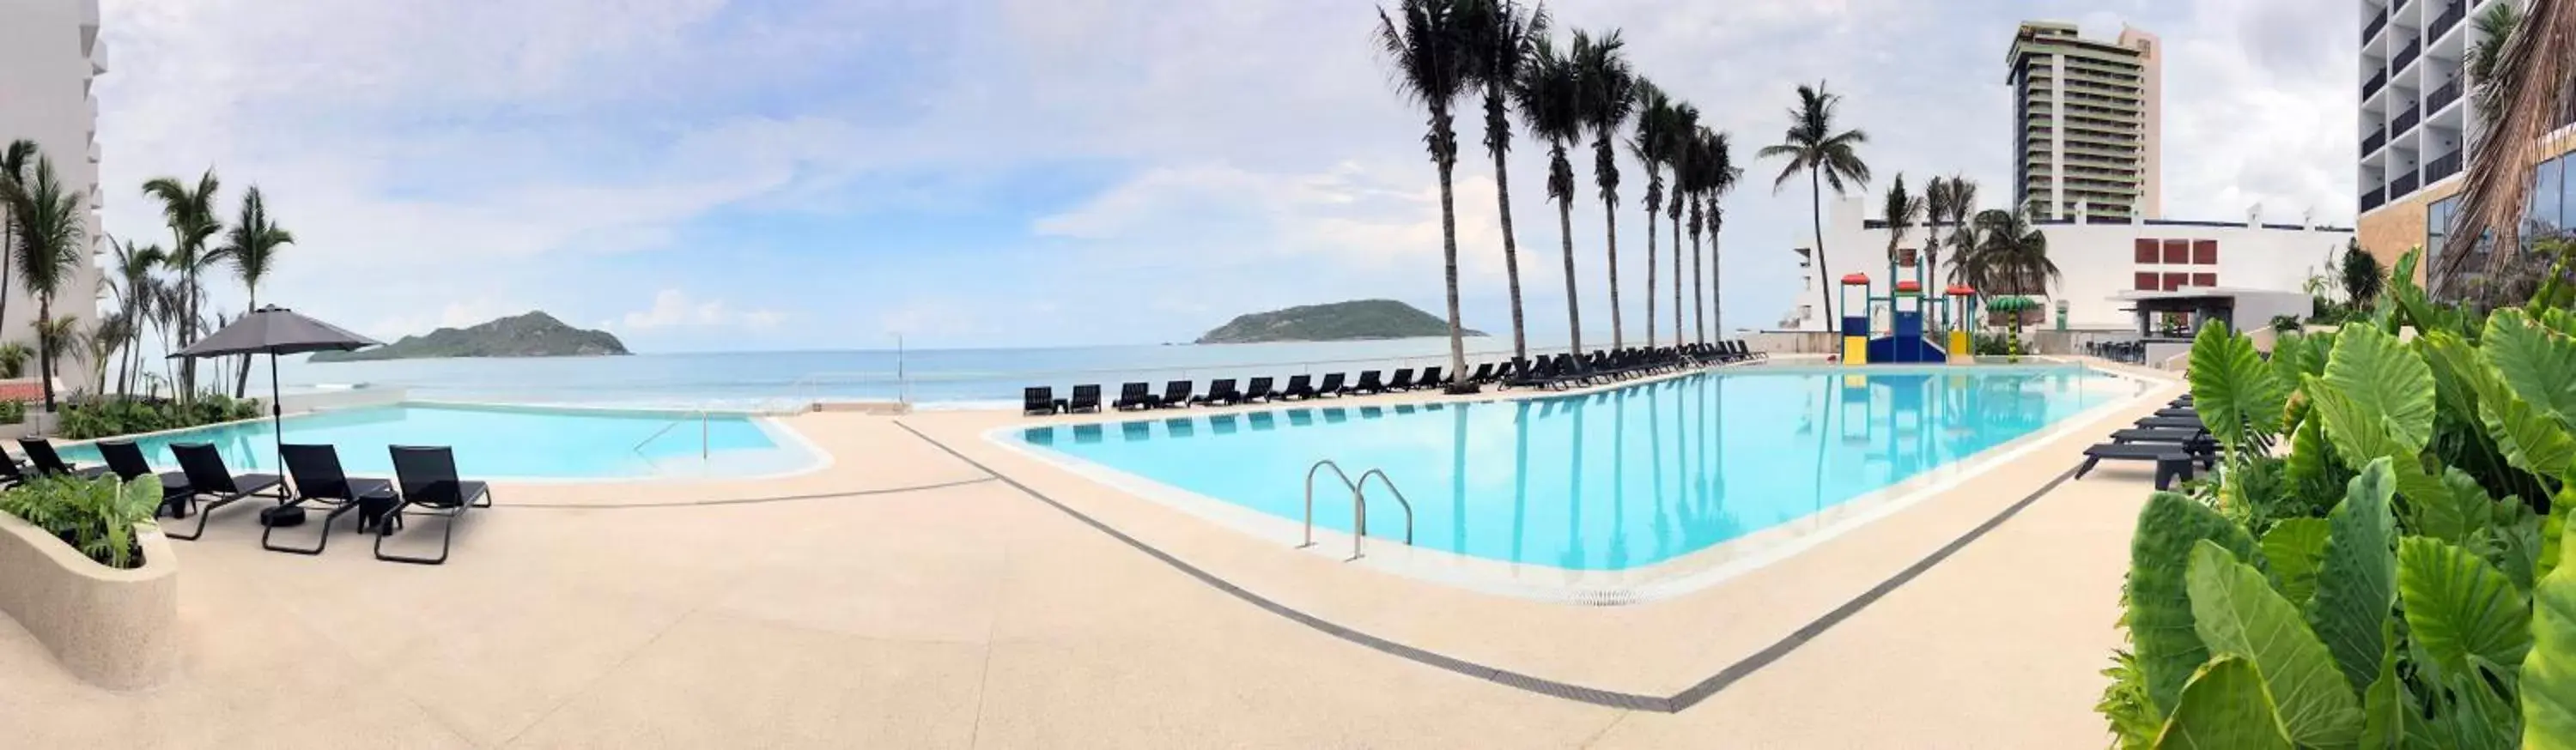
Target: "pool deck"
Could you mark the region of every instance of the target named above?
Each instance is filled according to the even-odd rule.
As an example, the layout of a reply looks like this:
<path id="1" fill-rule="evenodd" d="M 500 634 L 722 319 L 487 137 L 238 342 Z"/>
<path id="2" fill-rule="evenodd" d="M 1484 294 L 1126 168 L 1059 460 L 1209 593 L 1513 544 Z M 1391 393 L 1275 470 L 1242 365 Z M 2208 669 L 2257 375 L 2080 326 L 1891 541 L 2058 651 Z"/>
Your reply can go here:
<path id="1" fill-rule="evenodd" d="M 1621 606 L 1587 606 L 1472 593 L 1274 545 L 1092 481 L 982 437 L 997 427 L 1045 422 L 997 412 L 931 412 L 895 417 L 820 412 L 784 420 L 836 460 L 822 471 L 770 480 L 498 486 L 499 507 L 468 517 L 445 567 L 380 564 L 345 519 L 322 557 L 264 553 L 247 503 L 217 512 L 203 541 L 180 543 L 185 664 L 172 684 L 139 694 L 110 693 L 75 682 L 22 630 L 0 618 L 0 721 L 17 746 L 214 747 L 2096 747 L 2108 740 L 2093 706 L 2112 647 L 2128 533 L 2148 491 L 2147 471 L 2115 464 L 2055 486 L 2087 445 L 2181 392 L 2172 382 L 1933 497 L 1761 569 L 1671 598 Z M 434 520 L 395 540 L 417 545 Z M 1372 403 L 1440 398 L 1399 394 Z"/>

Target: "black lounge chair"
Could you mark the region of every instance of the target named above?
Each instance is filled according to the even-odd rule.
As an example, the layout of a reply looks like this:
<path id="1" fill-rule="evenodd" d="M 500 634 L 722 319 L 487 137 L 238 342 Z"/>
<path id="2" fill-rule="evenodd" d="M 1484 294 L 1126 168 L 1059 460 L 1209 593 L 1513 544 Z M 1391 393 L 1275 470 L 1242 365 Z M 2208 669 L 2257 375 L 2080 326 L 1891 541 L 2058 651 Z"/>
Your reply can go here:
<path id="1" fill-rule="evenodd" d="M 1100 411 L 1102 406 L 1102 387 L 1096 384 L 1078 385 L 1073 387 L 1071 396 L 1064 409 L 1065 413 L 1069 414 Z"/>
<path id="2" fill-rule="evenodd" d="M 1410 368 L 1399 368 L 1384 385 L 1383 391 L 1388 392 L 1413 390 L 1416 386 L 1414 379 L 1414 370 Z"/>
<path id="3" fill-rule="evenodd" d="M 1351 394 L 1381 394 L 1387 392 L 1389 386 L 1380 379 L 1380 371 L 1374 370 L 1366 370 L 1361 373 L 1356 384 L 1342 391 Z"/>
<path id="4" fill-rule="evenodd" d="M 1168 382 L 1164 393 L 1156 404 L 1156 408 L 1180 408 L 1188 406 L 1192 401 L 1192 394 L 1194 390 L 1194 382 L 1189 380 L 1174 380 Z"/>
<path id="5" fill-rule="evenodd" d="M 1465 379 L 1465 383 L 1480 385 L 1494 381 L 1494 374 L 1495 364 L 1491 362 L 1480 363 L 1469 377 Z"/>
<path id="6" fill-rule="evenodd" d="M 1348 388 L 1344 385 L 1346 378 L 1345 373 L 1328 373 L 1314 390 L 1314 397 L 1331 396 L 1339 396 L 1347 392 Z"/>
<path id="7" fill-rule="evenodd" d="M 299 506 L 309 502 L 329 507 L 320 523 L 321 530 L 315 546 L 306 548 L 273 544 L 271 539 L 276 527 L 269 527 L 262 535 L 262 547 L 266 550 L 318 556 L 327 546 L 331 522 L 352 510 L 360 512 L 358 527 L 362 533 L 371 530 L 399 504 L 399 498 L 390 482 L 380 479 L 346 477 L 333 445 L 287 444 L 281 446 L 284 462 L 292 480 L 295 496 L 285 504 Z"/>
<path id="8" fill-rule="evenodd" d="M 201 536 L 207 521 L 206 515 L 219 508 L 248 497 L 269 497 L 284 503 L 288 497 L 282 477 L 260 473 L 236 475 L 230 472 L 214 445 L 209 443 L 182 443 L 169 446 L 185 474 L 190 493 L 175 503 L 165 504 L 165 508 L 175 511 L 174 517 L 184 518 L 191 511 L 198 515 L 197 525 L 190 535 L 166 533 L 171 539 L 196 540 Z M 274 494 L 261 494 L 268 490 L 274 490 Z"/>
<path id="9" fill-rule="evenodd" d="M 1208 395 L 1190 400 L 1192 404 L 1217 405 L 1232 405 L 1240 402 L 1243 396 L 1237 389 L 1235 379 L 1223 378 L 1212 381 Z"/>
<path id="10" fill-rule="evenodd" d="M 0 488 L 11 487 L 25 482 L 29 478 L 21 470 L 15 460 L 0 454 Z"/>
<path id="11" fill-rule="evenodd" d="M 1054 398 L 1051 387 L 1040 386 L 1024 388 L 1024 415 L 1050 415 L 1059 411 L 1062 402 Z"/>
<path id="12" fill-rule="evenodd" d="M 2195 409 L 2189 406 L 2162 408 L 2153 414 L 2158 417 L 2197 417 L 2198 415 Z"/>
<path id="13" fill-rule="evenodd" d="M 1318 393 L 1312 383 L 1312 375 L 1301 374 L 1290 377 L 1286 387 L 1276 396 L 1281 400 L 1313 399 Z"/>
<path id="14" fill-rule="evenodd" d="M 1121 411 L 1152 408 L 1157 403 L 1150 391 L 1150 385 L 1145 382 L 1130 382 L 1122 385 L 1121 396 L 1111 405 L 1115 409 Z"/>
<path id="15" fill-rule="evenodd" d="M 2189 482 L 2194 476 L 2194 454 L 2182 446 L 2165 444 L 2129 444 L 2110 443 L 2091 446 L 2083 452 L 2087 457 L 2074 476 L 2080 480 L 2102 460 L 2153 461 L 2156 465 L 2155 486 L 2158 491 L 2169 490 L 2176 478 Z"/>
<path id="16" fill-rule="evenodd" d="M 2214 469 L 2218 447 L 2215 441 L 2205 430 L 2191 429 L 2149 428 L 2134 428 L 2115 431 L 2111 435 L 2111 442 L 2117 444 L 2166 444 L 2182 446 L 2196 456 L 2204 468 Z"/>
<path id="17" fill-rule="evenodd" d="M 1251 378 L 1248 386 L 1240 395 L 1238 399 L 1239 403 L 1249 403 L 1264 402 L 1276 398 L 1277 394 L 1273 392 L 1274 378 L 1265 376 Z"/>
<path id="18" fill-rule="evenodd" d="M 1424 370 L 1419 377 L 1415 387 L 1423 389 L 1441 388 L 1447 383 L 1442 379 L 1443 371 L 1442 366 L 1432 366 Z"/>
<path id="19" fill-rule="evenodd" d="M 2200 417 L 2194 416 L 2183 417 L 2179 416 L 2156 416 L 2138 420 L 2135 425 L 2141 428 L 2178 429 L 2200 429 L 2206 427 Z"/>
<path id="20" fill-rule="evenodd" d="M 33 437 L 22 437 L 18 441 L 30 466 L 39 474 L 74 476 L 85 479 L 90 479 L 107 474 L 110 468 L 103 466 L 78 467 L 63 460 L 46 439 Z"/>
<path id="21" fill-rule="evenodd" d="M 452 544 L 453 530 L 467 509 L 491 507 L 491 495 L 485 482 L 459 480 L 451 447 L 391 446 L 390 450 L 399 485 L 399 502 L 384 521 L 376 525 L 379 535 L 375 545 L 375 557 L 385 561 L 429 565 L 444 564 Z M 447 518 L 439 554 L 433 558 L 390 555 L 383 550 L 384 540 L 391 536 L 391 530 L 404 527 L 404 514 L 414 511 Z"/>
<path id="22" fill-rule="evenodd" d="M 163 494 L 162 508 L 170 508 L 174 500 L 185 499 L 191 492 L 184 472 L 155 472 L 138 446 L 130 440 L 101 441 L 95 445 L 106 461 L 108 468 L 124 481 L 132 481 L 145 476 L 155 476 L 160 482 Z"/>

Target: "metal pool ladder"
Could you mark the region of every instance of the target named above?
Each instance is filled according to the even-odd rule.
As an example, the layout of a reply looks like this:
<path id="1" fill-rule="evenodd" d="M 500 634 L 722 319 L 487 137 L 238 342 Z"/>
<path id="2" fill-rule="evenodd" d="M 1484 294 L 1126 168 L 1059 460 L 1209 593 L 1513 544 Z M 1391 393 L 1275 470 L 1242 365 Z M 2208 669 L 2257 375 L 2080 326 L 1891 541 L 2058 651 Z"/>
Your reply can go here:
<path id="1" fill-rule="evenodd" d="M 709 459 L 711 452 L 711 442 L 708 409 L 695 409 L 694 414 L 701 427 L 701 460 Z M 640 457 L 644 455 L 641 449 L 662 437 L 673 429 L 685 424 L 689 419 L 683 418 L 674 420 L 664 425 L 653 434 L 633 446 L 630 450 Z"/>
<path id="2" fill-rule="evenodd" d="M 1362 555 L 1361 547 L 1367 528 L 1364 489 L 1373 476 L 1394 496 L 1404 513 L 1404 544 L 1413 546 L 1414 514 L 1409 502 L 1388 475 L 1381 469 L 1372 468 L 1360 475 L 1357 481 L 1353 481 L 1333 460 L 1320 460 L 1310 467 L 1305 483 L 1304 540 L 1299 549 L 1313 546 L 1313 520 L 1315 479 L 1320 471 L 1329 467 L 1342 482 L 1351 495 L 1356 531 L 1353 535 L 1353 554 L 1348 560 L 1358 560 Z"/>

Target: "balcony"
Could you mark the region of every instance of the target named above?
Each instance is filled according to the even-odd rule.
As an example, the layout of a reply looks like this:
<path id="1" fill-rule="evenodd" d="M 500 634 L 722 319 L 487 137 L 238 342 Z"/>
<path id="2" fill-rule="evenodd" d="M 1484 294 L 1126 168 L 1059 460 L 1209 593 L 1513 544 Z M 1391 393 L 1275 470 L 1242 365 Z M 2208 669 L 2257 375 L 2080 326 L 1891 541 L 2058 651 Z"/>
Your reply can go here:
<path id="1" fill-rule="evenodd" d="M 2458 99 L 2462 92 L 2462 81 L 2458 78 L 2454 78 L 2449 82 L 2437 88 L 2430 93 L 2426 104 L 2427 110 L 2436 113 L 2441 112 L 2444 108 Z"/>
<path id="2" fill-rule="evenodd" d="M 2385 86 L 2388 81 L 2388 71 L 2384 68 L 2375 72 L 2373 76 L 2362 85 L 2362 97 L 2366 100 L 2372 96 Z"/>
<path id="3" fill-rule="evenodd" d="M 2388 130 L 2381 129 L 2373 132 L 2362 140 L 2360 150 L 2361 155 L 2365 157 L 2376 152 L 2387 143 L 2389 136 Z"/>
<path id="4" fill-rule="evenodd" d="M 2409 172 L 2401 175 L 2390 183 L 2388 190 L 2389 199 L 2394 200 L 2402 198 L 2416 191 L 2420 184 L 2416 174 Z"/>
<path id="5" fill-rule="evenodd" d="M 2389 9 L 2389 13 L 2393 15 L 2398 11 L 2406 7 L 2409 0 L 2396 0 Z"/>
<path id="6" fill-rule="evenodd" d="M 2438 14 L 2430 26 L 2430 32 L 2426 38 L 2436 40 L 2442 39 L 2445 34 L 2464 20 L 2467 10 L 2465 1 L 2455 0 L 2449 6 Z"/>
<path id="7" fill-rule="evenodd" d="M 2433 159 L 2424 166 L 2423 178 L 2427 183 L 2436 182 L 2459 172 L 2463 164 L 2463 152 L 2455 150 L 2450 154 Z"/>
<path id="8" fill-rule="evenodd" d="M 2406 135 L 2419 123 L 2421 111 L 2419 107 L 2410 107 L 2407 111 L 2392 120 L 2389 132 L 2398 136 Z"/>
<path id="9" fill-rule="evenodd" d="M 2375 189 L 2361 195 L 2360 204 L 2360 209 L 2365 212 L 2380 206 L 2385 202 L 2383 189 Z"/>
<path id="10" fill-rule="evenodd" d="M 2370 40 L 2376 37 L 2381 30 L 2385 28 L 2389 19 L 2388 13 L 2384 8 L 2367 22 L 2362 35 L 2362 40 L 2365 44 Z"/>
<path id="11" fill-rule="evenodd" d="M 2390 69 L 2394 71 L 2404 71 L 2420 54 L 2422 50 L 2422 41 L 2418 39 L 2411 42 L 2392 57 Z"/>

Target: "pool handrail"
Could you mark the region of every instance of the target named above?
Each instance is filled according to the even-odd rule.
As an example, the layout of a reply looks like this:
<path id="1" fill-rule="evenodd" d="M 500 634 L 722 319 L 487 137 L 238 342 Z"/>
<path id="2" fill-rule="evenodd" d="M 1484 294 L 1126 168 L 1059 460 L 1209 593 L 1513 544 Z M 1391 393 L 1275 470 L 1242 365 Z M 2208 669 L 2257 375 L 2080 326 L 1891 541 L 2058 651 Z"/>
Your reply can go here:
<path id="1" fill-rule="evenodd" d="M 1353 555 L 1345 561 L 1354 561 L 1363 557 L 1362 544 L 1366 534 L 1366 508 L 1363 489 L 1369 477 L 1375 476 L 1394 494 L 1405 514 L 1405 529 L 1404 544 L 1413 546 L 1414 514 L 1409 501 L 1382 469 L 1374 468 L 1364 472 L 1356 482 L 1335 462 L 1324 458 L 1311 466 L 1305 480 L 1304 537 L 1299 549 L 1313 546 L 1313 503 L 1314 479 L 1321 470 L 1330 467 L 1351 493 L 1355 523 L 1353 538 Z"/>
<path id="2" fill-rule="evenodd" d="M 709 410 L 702 408 L 689 410 L 701 424 L 701 458 L 706 461 L 711 455 L 711 432 Z M 650 459 L 642 454 L 641 449 L 668 433 L 672 429 L 688 421 L 688 417 L 681 417 L 664 425 L 654 433 L 633 446 L 630 451 L 643 458 Z"/>

